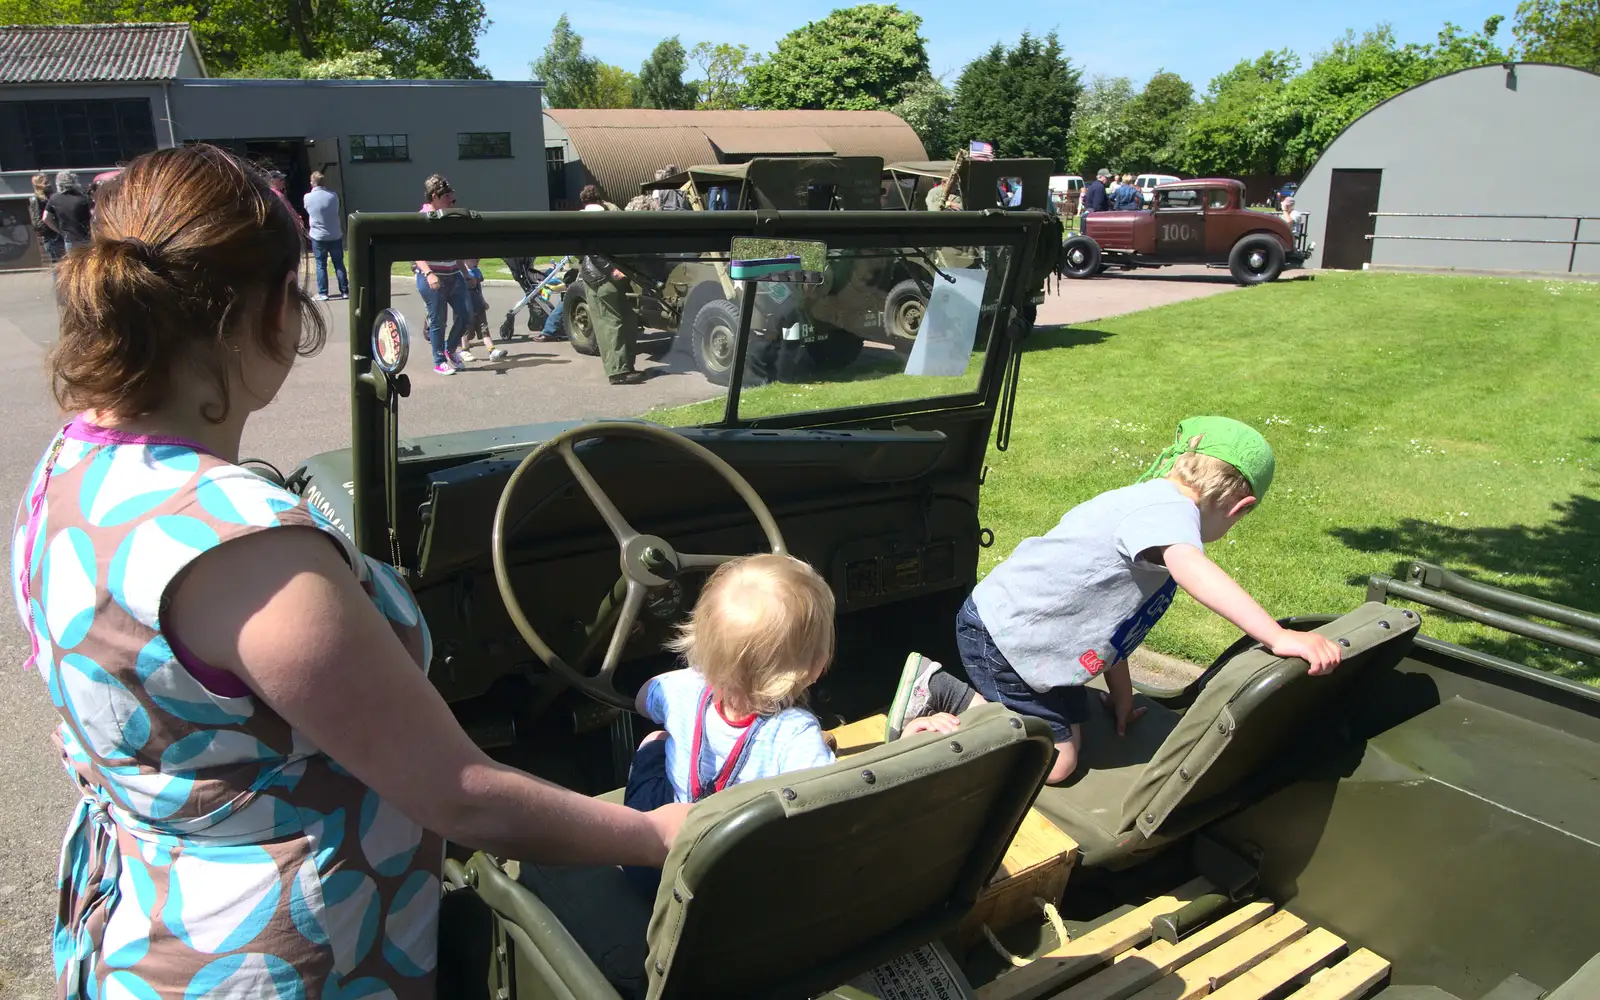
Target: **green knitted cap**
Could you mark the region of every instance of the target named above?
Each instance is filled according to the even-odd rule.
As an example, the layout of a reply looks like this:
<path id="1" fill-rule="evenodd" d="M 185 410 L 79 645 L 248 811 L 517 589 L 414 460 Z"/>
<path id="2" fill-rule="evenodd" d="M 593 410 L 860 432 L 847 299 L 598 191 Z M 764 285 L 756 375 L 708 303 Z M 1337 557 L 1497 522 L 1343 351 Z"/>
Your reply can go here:
<path id="1" fill-rule="evenodd" d="M 1264 499 L 1274 477 L 1275 459 L 1270 445 L 1260 433 L 1248 425 L 1228 417 L 1216 416 L 1196 416 L 1180 421 L 1175 442 L 1161 453 L 1139 481 L 1143 482 L 1167 475 L 1180 455 L 1192 451 L 1224 461 L 1236 468 L 1249 483 L 1258 501 Z M 1190 442 L 1197 438 L 1197 442 L 1191 446 Z"/>

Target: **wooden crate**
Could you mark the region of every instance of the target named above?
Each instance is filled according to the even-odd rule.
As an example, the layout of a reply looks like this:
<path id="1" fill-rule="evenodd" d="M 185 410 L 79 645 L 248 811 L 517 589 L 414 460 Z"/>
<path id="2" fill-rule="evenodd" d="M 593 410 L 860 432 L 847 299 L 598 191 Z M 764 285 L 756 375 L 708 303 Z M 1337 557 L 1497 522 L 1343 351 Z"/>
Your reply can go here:
<path id="1" fill-rule="evenodd" d="M 1059 901 L 1079 852 L 1079 845 L 1036 810 L 1030 809 L 988 886 L 980 894 L 976 905 L 956 933 L 960 945 L 969 946 L 982 938 L 981 926 L 986 923 L 994 931 L 1025 921 L 1043 919 L 1034 898 Z M 886 719 L 882 714 L 830 730 L 839 757 L 844 757 L 882 744 Z"/>

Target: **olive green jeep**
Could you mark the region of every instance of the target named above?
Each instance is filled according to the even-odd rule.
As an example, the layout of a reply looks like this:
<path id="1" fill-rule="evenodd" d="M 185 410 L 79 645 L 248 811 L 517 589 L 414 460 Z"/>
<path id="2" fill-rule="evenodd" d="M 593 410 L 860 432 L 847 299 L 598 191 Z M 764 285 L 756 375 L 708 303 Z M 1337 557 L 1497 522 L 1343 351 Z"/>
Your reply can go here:
<path id="1" fill-rule="evenodd" d="M 1321 678 L 1242 639 L 1183 689 L 1140 693 L 1147 712 L 1121 739 L 1097 716 L 1073 781 L 1044 789 L 1053 751 L 1043 723 L 988 705 L 968 713 L 956 735 L 926 734 L 841 755 L 836 765 L 732 787 L 693 807 L 654 898 L 641 897 L 615 868 L 556 868 L 449 844 L 438 953 L 438 996 L 453 998 L 979 997 L 990 1000 L 1186 997 L 1421 1000 L 1587 999 L 1600 995 L 1600 912 L 1589 891 L 1600 879 L 1600 692 L 1426 635 L 1417 607 L 1439 607 L 1546 641 L 1597 649 L 1600 618 L 1419 566 L 1408 582 L 1375 577 L 1368 601 L 1355 609 L 1308 609 L 1285 625 L 1321 631 L 1345 647 L 1342 666 Z M 434 637 L 430 678 L 472 736 L 500 759 L 592 795 L 621 788 L 643 727 L 630 706 L 641 683 L 676 664 L 666 644 L 711 568 L 738 554 L 783 550 L 811 562 L 832 585 L 838 608 L 836 661 L 812 691 L 811 709 L 830 727 L 884 710 L 907 652 L 920 650 L 960 672 L 952 621 L 977 578 L 980 548 L 996 543 L 980 507 L 987 449 L 1006 447 L 1024 349 L 1022 313 L 1047 220 L 1040 212 L 730 212 L 356 215 L 351 222 L 351 448 L 311 457 L 287 483 L 367 554 L 392 562 L 413 587 Z M 744 282 L 727 385 L 680 407 L 622 411 L 623 389 L 559 420 L 476 427 L 469 377 L 409 383 L 406 325 L 390 312 L 392 263 L 417 258 L 600 254 L 616 259 L 673 255 L 733 266 L 752 246 L 832 262 L 976 247 L 975 266 L 934 287 L 924 328 L 907 356 L 869 346 L 848 372 L 759 387 L 744 382 L 756 291 Z M 1071 876 L 1010 917 L 973 910 L 1032 808 L 1077 844 Z M 506 374 L 503 406 L 536 404 L 542 379 L 573 377 L 543 355 Z"/>

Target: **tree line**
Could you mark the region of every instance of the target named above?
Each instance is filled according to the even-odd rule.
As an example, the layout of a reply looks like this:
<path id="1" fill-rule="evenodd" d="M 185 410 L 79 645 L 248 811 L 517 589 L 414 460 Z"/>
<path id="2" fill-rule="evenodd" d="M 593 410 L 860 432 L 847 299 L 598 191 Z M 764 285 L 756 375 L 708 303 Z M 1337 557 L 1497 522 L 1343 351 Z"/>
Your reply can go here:
<path id="1" fill-rule="evenodd" d="M 1203 92 L 1174 73 L 1158 72 L 1138 89 L 1128 77 L 1097 75 L 1088 80 L 1064 53 L 1058 34 L 1021 34 L 1014 44 L 996 43 L 948 81 L 931 73 L 920 16 L 895 4 L 870 3 L 839 9 L 789 32 L 766 54 L 742 45 L 704 41 L 686 47 L 678 36 L 663 39 L 635 72 L 591 57 L 564 13 L 532 69 L 551 107 L 891 110 L 909 123 L 934 159 L 948 157 L 975 138 L 993 143 L 999 156 L 1041 156 L 1083 174 L 1097 169 L 1231 175 L 1300 174 L 1347 124 L 1383 100 L 1440 74 L 1508 59 L 1561 63 L 1600 72 L 1600 0 L 1524 0 L 1515 8 L 1509 45 L 1501 48 L 1499 15 L 1471 34 L 1446 21 L 1432 44 L 1399 44 L 1386 26 L 1342 36 L 1305 65 L 1289 50 L 1267 51 L 1211 79 Z M 478 41 L 490 25 L 482 0 L 0 0 L 0 24 L 187 21 L 213 75 L 279 78 L 488 78 L 478 59 Z"/>
<path id="2" fill-rule="evenodd" d="M 1088 80 L 1065 54 L 1056 31 L 1038 37 L 1024 31 L 1014 45 L 997 43 L 962 69 L 952 83 L 931 74 L 919 16 L 894 4 L 866 4 L 839 9 L 784 36 L 769 55 L 745 47 L 700 42 L 687 50 L 678 37 L 663 39 L 635 73 L 591 57 L 563 14 L 544 53 L 530 65 L 552 107 L 616 108 L 884 109 L 898 114 L 918 133 L 931 158 L 947 158 L 976 138 L 993 143 L 998 157 L 1049 157 L 1060 167 L 1087 174 L 1103 166 L 1118 171 L 1234 175 L 1300 175 L 1349 123 L 1389 97 L 1442 74 L 1510 59 L 1562 63 L 1600 72 L 1600 0 L 1527 0 L 1516 7 L 1510 44 L 1502 48 L 1498 37 L 1505 18 L 1491 17 L 1474 33 L 1446 21 L 1432 44 L 1399 43 L 1386 25 L 1338 38 L 1305 65 L 1289 50 L 1268 51 L 1213 78 L 1203 92 L 1176 74 L 1160 70 L 1138 89 L 1128 77 L 1097 75 Z"/>

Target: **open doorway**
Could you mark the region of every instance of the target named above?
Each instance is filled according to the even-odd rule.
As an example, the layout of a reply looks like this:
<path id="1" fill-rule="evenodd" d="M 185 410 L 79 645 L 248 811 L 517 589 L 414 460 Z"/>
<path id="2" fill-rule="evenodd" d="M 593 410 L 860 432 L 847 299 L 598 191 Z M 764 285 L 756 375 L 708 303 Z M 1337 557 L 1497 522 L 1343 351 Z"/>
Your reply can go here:
<path id="1" fill-rule="evenodd" d="M 303 137 L 281 138 L 276 137 L 260 138 L 232 137 L 192 140 L 210 144 L 225 149 L 267 170 L 276 170 L 285 174 L 285 193 L 289 202 L 304 223 L 303 197 L 310 187 L 310 174 L 314 168 L 311 162 L 313 141 Z M 333 162 L 338 163 L 336 148 Z M 318 159 L 324 158 L 319 148 Z"/>

